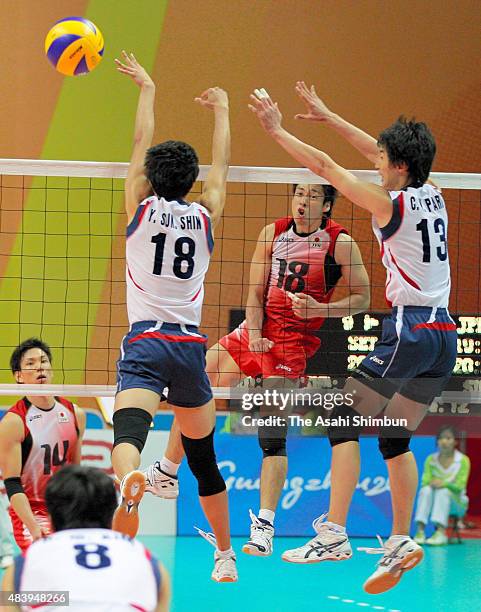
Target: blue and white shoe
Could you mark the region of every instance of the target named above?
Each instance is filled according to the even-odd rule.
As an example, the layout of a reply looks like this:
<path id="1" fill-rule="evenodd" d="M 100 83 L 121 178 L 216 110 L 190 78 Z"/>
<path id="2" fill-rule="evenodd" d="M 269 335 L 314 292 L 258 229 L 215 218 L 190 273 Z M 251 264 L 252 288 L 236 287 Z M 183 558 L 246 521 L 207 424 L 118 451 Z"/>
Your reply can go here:
<path id="1" fill-rule="evenodd" d="M 329 522 L 324 522 L 328 514 L 324 514 L 313 521 L 312 525 L 317 535 L 304 545 L 298 548 L 284 551 L 282 555 L 282 560 L 290 562 L 303 564 L 312 563 L 316 563 L 324 561 L 342 561 L 352 558 L 352 551 L 347 534 L 341 533 L 332 526 Z"/>
<path id="2" fill-rule="evenodd" d="M 370 554 L 382 554 L 383 556 L 377 565 L 376 569 L 363 585 L 364 590 L 368 593 L 373 594 L 379 594 L 393 588 L 398 583 L 405 571 L 412 569 L 421 562 L 424 556 L 423 549 L 413 539 L 408 536 L 401 540 L 397 538 L 393 541 L 390 537 L 384 544 L 381 538 L 377 536 L 380 543 L 380 548 L 371 548 L 359 547 L 358 550 L 366 552 Z"/>
<path id="3" fill-rule="evenodd" d="M 249 514 L 251 519 L 250 538 L 248 542 L 242 546 L 242 550 L 244 553 L 256 556 L 268 556 L 272 554 L 273 550 L 273 546 L 274 528 L 271 523 L 258 518 L 250 509 Z"/>
<path id="4" fill-rule="evenodd" d="M 160 466 L 160 462 L 158 461 L 151 465 L 144 471 L 146 482 L 145 490 L 160 498 L 169 499 L 176 499 L 179 494 L 179 488 L 178 479 L 176 476 L 172 476 L 163 471 Z"/>

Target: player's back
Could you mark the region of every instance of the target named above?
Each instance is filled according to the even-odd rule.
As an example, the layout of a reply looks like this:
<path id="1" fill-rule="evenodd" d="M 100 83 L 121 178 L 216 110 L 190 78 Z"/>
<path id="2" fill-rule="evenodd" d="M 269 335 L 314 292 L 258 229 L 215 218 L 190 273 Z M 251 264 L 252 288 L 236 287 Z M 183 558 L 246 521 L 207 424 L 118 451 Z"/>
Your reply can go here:
<path id="1" fill-rule="evenodd" d="M 199 326 L 204 292 L 203 284 L 208 268 L 213 245 L 210 217 L 208 211 L 200 204 L 181 201 L 169 201 L 152 195 L 140 204 L 133 219 L 127 229 L 126 263 L 127 305 L 130 324 L 148 320 Z"/>
<path id="2" fill-rule="evenodd" d="M 373 228 L 381 247 L 381 257 L 387 271 L 386 298 L 394 306 L 415 306 L 448 307 L 451 282 L 447 242 L 448 220 L 445 202 L 440 192 L 427 183 L 417 188 L 409 187 L 401 191 L 391 191 L 390 195 L 393 202 L 393 215 L 390 222 L 384 227 L 380 229 L 373 218 Z"/>
<path id="3" fill-rule="evenodd" d="M 24 558 L 16 558 L 15 591 L 69 591 L 69 608 L 72 612 L 89 609 L 98 612 L 120 612 L 126 610 L 156 610 L 160 585 L 160 575 L 157 562 L 140 542 L 128 538 L 120 533 L 105 529 L 69 529 L 54 534 L 31 545 Z M 51 605 L 48 610 L 64 610 L 65 607 Z"/>

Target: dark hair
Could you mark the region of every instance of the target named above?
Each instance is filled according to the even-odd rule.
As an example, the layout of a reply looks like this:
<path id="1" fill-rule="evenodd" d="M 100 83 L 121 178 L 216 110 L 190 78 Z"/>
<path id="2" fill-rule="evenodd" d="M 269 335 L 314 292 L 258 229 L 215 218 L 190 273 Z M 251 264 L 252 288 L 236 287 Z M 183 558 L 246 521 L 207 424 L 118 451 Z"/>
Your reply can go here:
<path id="1" fill-rule="evenodd" d="M 332 214 L 332 210 L 335 202 L 339 194 L 338 190 L 330 184 L 324 184 L 320 185 L 323 189 L 324 199 L 324 203 L 330 203 L 330 209 L 326 212 L 323 213 L 323 217 L 330 218 Z M 293 194 L 295 194 L 296 189 L 299 184 L 293 184 Z"/>
<path id="2" fill-rule="evenodd" d="M 386 150 L 390 162 L 395 165 L 406 163 L 412 186 L 419 187 L 427 181 L 436 152 L 436 145 L 433 135 L 425 123 L 407 119 L 401 115 L 394 124 L 382 131 L 378 139 L 378 144 Z"/>
<path id="3" fill-rule="evenodd" d="M 439 440 L 442 436 L 444 433 L 449 431 L 456 440 L 457 434 L 457 433 L 454 427 L 447 425 L 441 427 L 437 434 L 436 439 Z"/>
<path id="4" fill-rule="evenodd" d="M 198 176 L 199 171 L 198 158 L 196 152 L 189 144 L 179 141 L 167 141 L 152 147 L 147 150 L 145 161 L 145 173 L 154 191 L 158 197 L 163 197 L 168 200 L 181 199 L 189 192 Z"/>
<path id="5" fill-rule="evenodd" d="M 115 487 L 112 479 L 103 471 L 97 468 L 77 465 L 69 465 L 61 468 L 48 482 L 45 494 L 46 505 L 55 531 L 80 528 L 103 528 L 110 529 L 114 512 L 117 506 Z"/>
<path id="6" fill-rule="evenodd" d="M 47 356 L 50 362 L 52 362 L 52 357 L 50 347 L 40 339 L 33 337 L 26 340 L 16 347 L 11 356 L 10 361 L 10 366 L 12 373 L 17 372 L 21 370 L 21 361 L 25 353 L 29 350 L 33 348 L 38 348 L 42 350 Z"/>

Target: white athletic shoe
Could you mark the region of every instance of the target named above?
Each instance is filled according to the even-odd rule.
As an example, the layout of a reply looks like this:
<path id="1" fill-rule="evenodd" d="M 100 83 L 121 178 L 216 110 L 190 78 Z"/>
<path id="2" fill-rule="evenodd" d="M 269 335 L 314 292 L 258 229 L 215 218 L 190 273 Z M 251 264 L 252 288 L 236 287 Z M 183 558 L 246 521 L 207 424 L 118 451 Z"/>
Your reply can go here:
<path id="1" fill-rule="evenodd" d="M 274 527 L 268 522 L 260 519 L 249 509 L 249 514 L 251 519 L 250 536 L 249 541 L 241 548 L 244 553 L 256 556 L 268 556 L 272 554 L 273 550 L 273 545 Z"/>
<path id="2" fill-rule="evenodd" d="M 366 592 L 372 594 L 377 594 L 382 593 L 394 587 L 400 580 L 404 572 L 413 568 L 422 561 L 424 554 L 423 550 L 413 539 L 408 536 L 402 540 L 391 541 L 391 537 L 384 544 L 381 538 L 377 536 L 380 543 L 380 548 L 371 548 L 359 547 L 358 550 L 366 552 L 370 554 L 383 554 L 382 558 L 378 563 L 375 572 L 368 578 L 363 587 Z"/>
<path id="3" fill-rule="evenodd" d="M 430 537 L 424 542 L 428 545 L 435 546 L 440 546 L 448 544 L 448 538 L 446 534 L 441 532 L 438 530 L 436 530 L 431 537 Z"/>
<path id="4" fill-rule="evenodd" d="M 324 521 L 328 514 L 324 514 L 313 521 L 312 525 L 317 534 L 316 536 L 304 545 L 298 548 L 285 551 L 282 555 L 283 560 L 294 563 L 315 563 L 328 560 L 333 561 L 341 561 L 350 559 L 352 555 L 352 551 L 347 534 L 340 533 L 331 527 L 329 523 Z"/>
<path id="5" fill-rule="evenodd" d="M 217 550 L 217 544 L 216 539 L 213 533 L 208 533 L 196 527 L 195 528 L 200 535 L 216 548 L 214 555 L 214 568 L 211 575 L 212 580 L 219 582 L 238 582 L 238 576 L 236 564 L 236 557 L 233 551 L 228 557 L 224 556 L 221 552 Z"/>
<path id="6" fill-rule="evenodd" d="M 179 494 L 179 488 L 178 479 L 176 476 L 172 476 L 163 471 L 160 466 L 160 462 L 157 461 L 145 470 L 146 485 L 145 490 L 160 498 L 171 499 L 176 499 Z"/>

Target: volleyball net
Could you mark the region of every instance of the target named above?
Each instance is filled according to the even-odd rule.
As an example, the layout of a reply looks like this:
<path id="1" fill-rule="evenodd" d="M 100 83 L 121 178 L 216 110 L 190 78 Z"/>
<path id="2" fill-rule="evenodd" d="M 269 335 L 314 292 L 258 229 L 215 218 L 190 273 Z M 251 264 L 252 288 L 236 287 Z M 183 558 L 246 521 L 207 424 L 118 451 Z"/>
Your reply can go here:
<path id="1" fill-rule="evenodd" d="M 2 159 L 0 165 L 0 394 L 10 395 L 12 379 L 8 361 L 13 349 L 26 338 L 37 336 L 52 348 L 55 383 L 62 385 L 63 393 L 72 396 L 113 395 L 117 360 L 121 341 L 128 327 L 125 299 L 125 243 L 124 180 L 129 165 L 122 163 L 11 160 Z M 251 259 L 261 228 L 275 220 L 290 214 L 294 184 L 319 184 L 325 181 L 305 169 L 286 168 L 232 167 L 229 172 L 225 213 L 215 232 L 215 247 L 207 276 L 201 330 L 209 336 L 209 347 L 243 321 L 248 290 Z M 450 220 L 448 241 L 452 275 L 451 313 L 458 326 L 458 356 L 453 376 L 464 382 L 453 389 L 477 393 L 481 360 L 481 298 L 480 294 L 481 198 L 481 174 L 432 173 L 431 179 L 442 190 Z M 340 196 L 333 208 L 332 218 L 345 227 L 359 246 L 370 279 L 371 303 L 368 312 L 342 318 L 329 318 L 318 333 L 322 347 L 309 362 L 307 372 L 310 381 L 342 378 L 360 362 L 380 335 L 383 318 L 387 313 L 385 298 L 385 272 L 381 264 L 378 244 L 372 232 L 369 214 Z M 208 167 L 201 167 L 201 174 L 189 197 L 200 195 Z M 354 171 L 363 180 L 378 182 L 377 172 Z M 348 289 L 340 284 L 333 299 L 346 296 Z M 216 389 L 216 397 L 229 397 L 229 390 Z M 474 381 L 463 388 L 466 379 Z"/>

